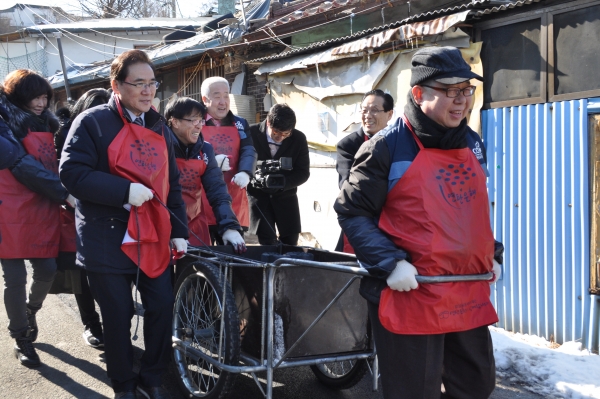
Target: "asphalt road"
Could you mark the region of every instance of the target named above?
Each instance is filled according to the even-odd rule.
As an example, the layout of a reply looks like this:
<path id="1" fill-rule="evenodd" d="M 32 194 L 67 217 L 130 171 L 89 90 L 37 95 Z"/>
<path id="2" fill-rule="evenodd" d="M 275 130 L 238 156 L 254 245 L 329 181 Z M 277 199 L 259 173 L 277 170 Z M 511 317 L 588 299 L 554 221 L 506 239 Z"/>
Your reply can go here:
<path id="1" fill-rule="evenodd" d="M 39 336 L 35 345 L 43 365 L 36 369 L 28 369 L 20 365 L 13 353 L 13 341 L 5 329 L 0 335 L 0 398 L 47 399 L 78 398 L 93 399 L 114 397 L 106 375 L 103 353 L 85 345 L 81 335 L 83 330 L 73 295 L 49 295 L 42 310 L 38 314 Z M 304 399 L 308 398 L 339 399 L 383 399 L 382 393 L 371 391 L 372 380 L 368 374 L 355 388 L 343 391 L 333 391 L 322 386 L 316 379 L 308 367 L 302 367 L 275 371 L 273 394 L 274 399 Z M 236 380 L 229 399 L 261 399 L 263 396 L 251 377 L 242 374 Z M 542 398 L 521 388 L 499 380 L 491 399 L 537 399 Z M 165 385 L 175 399 L 185 398 L 179 391 L 177 376 L 170 370 L 165 380 Z M 140 339 L 134 342 L 137 359 L 141 356 L 143 349 L 143 339 L 142 335 L 143 317 L 140 317 Z M 8 322 L 4 308 L 4 299 L 0 295 L 0 325 L 7 326 Z M 257 376 L 264 382 L 264 375 Z M 135 317 L 133 321 L 132 332 L 135 327 Z"/>

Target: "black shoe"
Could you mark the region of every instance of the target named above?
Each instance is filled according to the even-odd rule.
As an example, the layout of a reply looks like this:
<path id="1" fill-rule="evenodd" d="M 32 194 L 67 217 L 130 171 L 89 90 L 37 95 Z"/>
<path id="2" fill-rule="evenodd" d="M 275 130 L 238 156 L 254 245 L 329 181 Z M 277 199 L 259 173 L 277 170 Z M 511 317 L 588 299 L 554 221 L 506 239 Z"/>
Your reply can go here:
<path id="1" fill-rule="evenodd" d="M 20 361 L 22 365 L 32 368 L 33 367 L 37 367 L 41 365 L 40 359 L 36 352 L 32 341 L 30 337 L 26 336 L 17 338 L 14 349 L 14 353 L 16 357 Z"/>
<path id="2" fill-rule="evenodd" d="M 144 398 L 151 399 L 173 399 L 170 395 L 162 386 L 154 387 L 147 387 L 138 384 L 137 389 L 138 393 L 140 393 Z"/>
<path id="3" fill-rule="evenodd" d="M 119 392 L 115 393 L 114 399 L 138 399 L 138 394 L 137 396 L 136 391 L 126 391 L 122 392 Z"/>
<path id="4" fill-rule="evenodd" d="M 32 311 L 31 309 L 27 308 L 26 313 L 27 313 L 29 333 L 29 337 L 30 337 L 32 342 L 36 342 L 38 335 L 38 327 L 36 319 L 36 315 L 37 311 Z"/>
<path id="5" fill-rule="evenodd" d="M 93 325 L 86 328 L 82 335 L 85 343 L 90 346 L 94 348 L 99 349 L 104 348 L 104 340 L 103 333 L 101 325 Z"/>

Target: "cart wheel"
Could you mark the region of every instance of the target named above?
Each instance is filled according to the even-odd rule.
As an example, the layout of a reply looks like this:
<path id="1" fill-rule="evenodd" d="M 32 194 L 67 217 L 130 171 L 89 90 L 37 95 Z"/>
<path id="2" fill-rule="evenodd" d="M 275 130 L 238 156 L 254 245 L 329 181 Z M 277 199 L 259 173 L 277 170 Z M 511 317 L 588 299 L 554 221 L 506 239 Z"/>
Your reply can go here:
<path id="1" fill-rule="evenodd" d="M 182 272 L 175 285 L 176 294 L 172 327 L 172 335 L 215 359 L 219 358 L 218 354 L 221 329 L 221 316 L 224 311 L 224 319 L 222 346 L 223 363 L 229 365 L 237 365 L 239 361 L 240 347 L 239 320 L 234 297 L 229 284 L 225 281 L 225 288 L 222 274 L 216 266 L 202 262 L 194 262 Z M 197 358 L 174 347 L 173 354 L 174 365 L 180 387 L 187 398 L 197 397 L 211 399 L 223 398 L 227 396 L 237 374 L 222 371 L 201 358 Z M 225 311 L 223 307 L 223 296 L 225 292 Z"/>
<path id="2" fill-rule="evenodd" d="M 313 372 L 319 381 L 330 388 L 339 390 L 351 388 L 361 381 L 368 369 L 367 360 L 362 359 L 358 360 L 351 360 L 319 364 L 310 366 Z"/>

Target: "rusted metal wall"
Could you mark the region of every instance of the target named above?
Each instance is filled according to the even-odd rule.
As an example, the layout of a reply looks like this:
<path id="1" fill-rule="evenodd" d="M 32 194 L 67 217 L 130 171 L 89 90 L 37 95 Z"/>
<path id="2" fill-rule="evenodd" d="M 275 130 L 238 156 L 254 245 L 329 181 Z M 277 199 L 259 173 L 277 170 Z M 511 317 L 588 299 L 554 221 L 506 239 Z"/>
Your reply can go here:
<path id="1" fill-rule="evenodd" d="M 591 221 L 590 146 L 595 142 L 589 140 L 589 111 L 597 112 L 599 100 L 580 100 L 493 109 L 482 112 L 483 137 L 486 144 L 490 177 L 488 181 L 491 217 L 496 238 L 504 243 L 506 249 L 503 268 L 504 276 L 492 289 L 492 299 L 500 318 L 498 325 L 510 331 L 541 336 L 558 343 L 569 341 L 582 341 L 585 347 L 597 351 L 599 338 L 600 297 L 590 293 Z"/>

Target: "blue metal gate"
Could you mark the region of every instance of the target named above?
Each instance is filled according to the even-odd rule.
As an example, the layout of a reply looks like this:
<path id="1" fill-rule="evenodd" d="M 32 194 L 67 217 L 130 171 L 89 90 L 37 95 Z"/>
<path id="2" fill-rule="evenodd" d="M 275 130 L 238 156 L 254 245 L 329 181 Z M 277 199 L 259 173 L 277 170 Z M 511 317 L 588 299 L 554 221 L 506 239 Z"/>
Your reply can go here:
<path id="1" fill-rule="evenodd" d="M 588 349 L 598 350 L 600 297 L 589 294 L 590 278 L 590 199 L 589 176 L 588 109 L 595 109 L 596 100 L 579 100 L 486 110 L 482 112 L 483 137 L 486 145 L 490 176 L 488 183 L 492 224 L 496 238 L 505 244 L 503 276 L 492 291 L 492 300 L 500 317 L 499 326 L 510 331 L 541 336 L 559 343 L 581 339 Z"/>

